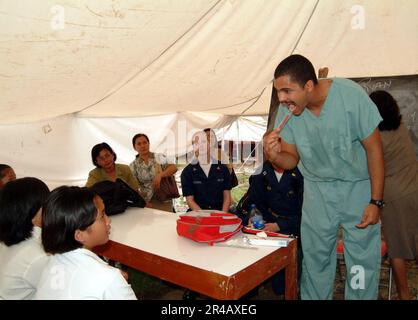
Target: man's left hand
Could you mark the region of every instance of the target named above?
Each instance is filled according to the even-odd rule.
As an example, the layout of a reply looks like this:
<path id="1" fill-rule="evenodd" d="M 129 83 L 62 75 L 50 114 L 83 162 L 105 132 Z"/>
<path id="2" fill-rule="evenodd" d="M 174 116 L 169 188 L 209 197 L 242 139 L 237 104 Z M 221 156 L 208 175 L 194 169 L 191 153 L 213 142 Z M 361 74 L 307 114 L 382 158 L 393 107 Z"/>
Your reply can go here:
<path id="1" fill-rule="evenodd" d="M 362 229 L 366 228 L 367 226 L 372 225 L 379 223 L 380 219 L 380 210 L 377 206 L 373 204 L 369 204 L 364 210 L 362 218 L 361 223 L 357 224 L 356 227 Z"/>

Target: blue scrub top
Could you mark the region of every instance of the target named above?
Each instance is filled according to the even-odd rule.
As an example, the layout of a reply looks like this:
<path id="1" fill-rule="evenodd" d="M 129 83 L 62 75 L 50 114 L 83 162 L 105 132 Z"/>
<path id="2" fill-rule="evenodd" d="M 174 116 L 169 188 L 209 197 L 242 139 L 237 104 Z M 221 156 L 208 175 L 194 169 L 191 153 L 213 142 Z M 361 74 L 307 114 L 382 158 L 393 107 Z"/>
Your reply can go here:
<path id="1" fill-rule="evenodd" d="M 366 151 L 360 142 L 370 135 L 382 120 L 378 110 L 376 106 L 361 87 L 351 80 L 339 78 L 333 78 L 327 97 L 319 117 L 316 116 L 306 108 L 300 116 L 292 116 L 281 132 L 281 136 L 287 143 L 295 145 L 300 156 L 299 168 L 305 179 L 312 181 L 333 181 L 337 180 L 348 181 L 357 181 L 369 179 Z M 276 128 L 288 110 L 280 106 L 276 124 Z"/>
<path id="2" fill-rule="evenodd" d="M 207 209 L 222 210 L 223 200 L 223 190 L 231 190 L 231 176 L 226 165 L 222 164 L 219 162 L 211 164 L 209 174 L 207 177 L 198 162 L 195 163 L 191 163 L 185 167 L 181 175 L 182 192 L 184 197 L 193 195 L 195 202 L 199 205 L 201 209 Z"/>

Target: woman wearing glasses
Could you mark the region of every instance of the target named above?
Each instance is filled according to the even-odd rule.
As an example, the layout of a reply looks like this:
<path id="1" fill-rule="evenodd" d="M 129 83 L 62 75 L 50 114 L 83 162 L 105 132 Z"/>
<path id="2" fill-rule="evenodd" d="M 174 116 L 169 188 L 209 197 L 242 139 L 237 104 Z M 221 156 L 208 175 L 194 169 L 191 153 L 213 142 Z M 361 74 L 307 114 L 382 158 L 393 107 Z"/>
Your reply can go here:
<path id="1" fill-rule="evenodd" d="M 120 164 L 115 162 L 117 158 L 116 154 L 113 150 L 107 143 L 103 142 L 94 146 L 91 151 L 92 161 L 96 168 L 90 171 L 86 185 L 86 187 L 92 187 L 95 183 L 107 180 L 112 181 L 116 181 L 117 178 L 121 179 L 129 185 L 134 190 L 138 191 L 139 185 L 137 181 L 132 174 L 130 169 L 128 165 Z"/>

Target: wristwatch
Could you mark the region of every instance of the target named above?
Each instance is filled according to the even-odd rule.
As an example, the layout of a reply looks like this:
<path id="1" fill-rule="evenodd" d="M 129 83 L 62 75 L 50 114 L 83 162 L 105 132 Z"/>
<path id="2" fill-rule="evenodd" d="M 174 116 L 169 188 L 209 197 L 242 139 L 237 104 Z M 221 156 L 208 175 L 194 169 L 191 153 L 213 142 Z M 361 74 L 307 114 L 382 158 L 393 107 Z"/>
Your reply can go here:
<path id="1" fill-rule="evenodd" d="M 371 199 L 369 203 L 372 204 L 376 205 L 379 209 L 383 208 L 385 206 L 385 202 L 383 200 L 379 200 Z"/>

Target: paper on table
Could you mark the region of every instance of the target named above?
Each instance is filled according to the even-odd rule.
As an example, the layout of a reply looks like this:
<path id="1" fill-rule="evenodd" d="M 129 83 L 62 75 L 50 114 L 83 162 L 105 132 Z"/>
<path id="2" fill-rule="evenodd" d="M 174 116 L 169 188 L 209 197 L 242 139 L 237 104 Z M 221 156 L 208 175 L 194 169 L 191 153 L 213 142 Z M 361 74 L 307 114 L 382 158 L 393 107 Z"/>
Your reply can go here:
<path id="1" fill-rule="evenodd" d="M 251 249 L 257 249 L 257 248 L 249 244 L 249 243 L 246 237 L 244 236 L 243 238 L 241 235 L 241 237 L 230 239 L 224 242 L 216 243 L 215 242 L 215 246 L 230 247 L 238 248 Z"/>
<path id="2" fill-rule="evenodd" d="M 283 247 L 287 247 L 289 242 L 289 239 L 280 239 L 274 238 L 276 239 L 271 239 L 249 238 L 249 240 L 248 240 L 251 245 L 262 246 L 266 246 Z"/>

